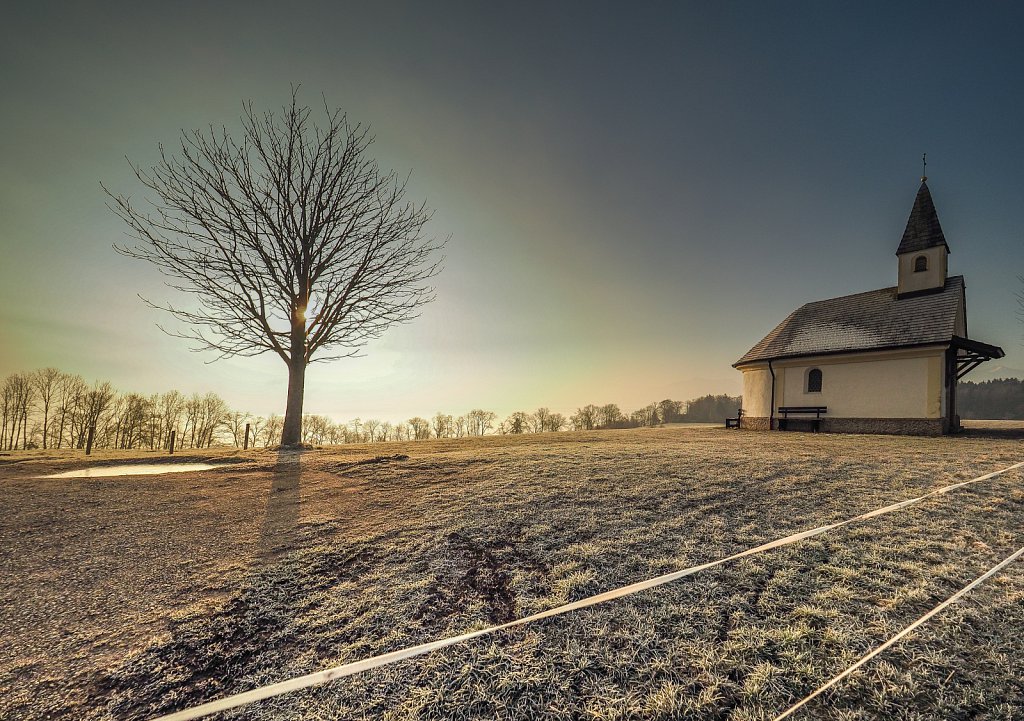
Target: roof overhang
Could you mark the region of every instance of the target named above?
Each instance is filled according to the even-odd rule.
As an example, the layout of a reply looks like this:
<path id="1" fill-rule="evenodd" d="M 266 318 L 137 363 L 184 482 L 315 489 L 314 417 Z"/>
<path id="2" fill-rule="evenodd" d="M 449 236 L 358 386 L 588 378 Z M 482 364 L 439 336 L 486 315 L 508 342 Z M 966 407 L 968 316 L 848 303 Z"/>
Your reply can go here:
<path id="1" fill-rule="evenodd" d="M 778 361 L 837 355 L 848 355 L 889 351 L 919 349 L 931 347 L 937 348 L 950 347 L 963 352 L 957 356 L 973 364 L 957 376 L 965 374 L 981 363 L 990 360 L 1002 358 L 1005 354 L 1002 348 L 974 340 L 953 335 L 947 343 L 930 342 L 926 343 L 894 345 L 878 347 L 815 352 L 811 353 L 790 354 L 739 361 L 731 365 L 735 368 Z"/>
<path id="2" fill-rule="evenodd" d="M 957 351 L 956 360 L 956 380 L 960 379 L 983 362 L 1004 357 L 1005 353 L 1000 347 L 957 336 L 953 336 L 949 347 Z"/>

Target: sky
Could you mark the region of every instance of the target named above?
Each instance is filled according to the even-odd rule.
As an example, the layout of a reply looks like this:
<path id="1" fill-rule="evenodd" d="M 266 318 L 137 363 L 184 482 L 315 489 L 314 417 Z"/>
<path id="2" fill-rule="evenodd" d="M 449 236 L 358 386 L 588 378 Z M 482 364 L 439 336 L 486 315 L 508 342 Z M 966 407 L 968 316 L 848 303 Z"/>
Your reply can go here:
<path id="1" fill-rule="evenodd" d="M 243 100 L 261 109 L 280 108 L 296 83 L 306 103 L 328 102 L 374 130 L 373 154 L 383 167 L 412 174 L 408 192 L 435 210 L 429 231 L 448 241 L 436 299 L 413 323 L 392 328 L 357 358 L 310 366 L 304 410 L 341 419 L 396 419 L 483 407 L 504 414 L 544 406 L 567 414 L 586 403 L 618 403 L 626 412 L 656 400 L 741 391 L 733 361 L 804 302 L 895 285 L 897 248 L 919 184 L 922 153 L 928 152 L 928 181 L 951 252 L 950 273 L 966 275 L 970 337 L 1004 347 L 1007 356 L 967 377 L 1024 376 L 1024 329 L 1016 314 L 1024 262 L 1024 97 L 1016 86 L 1024 75 L 1023 8 L 1019 3 L 395 3 L 37 3 L 7 8 L 0 41 L 0 375 L 49 365 L 129 391 L 218 392 L 232 407 L 263 415 L 283 412 L 287 374 L 279 357 L 214 360 L 156 327 L 175 323 L 138 299 L 181 301 L 145 263 L 115 254 L 126 228 L 106 207 L 102 187 L 144 198 L 125 160 L 153 165 L 161 143 L 173 148 L 182 130 L 216 125 L 238 130 Z"/>

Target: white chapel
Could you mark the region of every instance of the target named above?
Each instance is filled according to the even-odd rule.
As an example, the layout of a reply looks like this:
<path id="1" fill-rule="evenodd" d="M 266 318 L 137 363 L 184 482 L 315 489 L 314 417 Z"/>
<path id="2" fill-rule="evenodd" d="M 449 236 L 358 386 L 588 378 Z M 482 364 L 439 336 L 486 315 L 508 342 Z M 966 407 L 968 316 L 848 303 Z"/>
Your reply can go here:
<path id="1" fill-rule="evenodd" d="M 961 427 L 956 408 L 957 381 L 980 363 L 1004 356 L 1001 348 L 968 338 L 964 277 L 947 275 L 948 248 L 927 183 L 924 177 L 896 254 L 898 263 L 897 286 L 808 303 L 793 312 L 733 365 L 743 374 L 743 411 L 738 426 L 751 429 L 936 435 L 956 432 Z"/>

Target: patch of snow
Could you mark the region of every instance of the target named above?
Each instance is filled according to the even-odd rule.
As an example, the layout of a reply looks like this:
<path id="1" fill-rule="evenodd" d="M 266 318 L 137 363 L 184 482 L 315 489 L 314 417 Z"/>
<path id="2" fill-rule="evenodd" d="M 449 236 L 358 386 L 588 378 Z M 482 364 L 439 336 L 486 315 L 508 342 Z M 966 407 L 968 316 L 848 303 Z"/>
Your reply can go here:
<path id="1" fill-rule="evenodd" d="M 165 464 L 145 464 L 106 466 L 97 466 L 44 476 L 40 478 L 80 478 L 162 474 L 209 470 L 215 468 L 215 465 L 200 463 L 186 463 L 178 464 L 169 463 Z"/>

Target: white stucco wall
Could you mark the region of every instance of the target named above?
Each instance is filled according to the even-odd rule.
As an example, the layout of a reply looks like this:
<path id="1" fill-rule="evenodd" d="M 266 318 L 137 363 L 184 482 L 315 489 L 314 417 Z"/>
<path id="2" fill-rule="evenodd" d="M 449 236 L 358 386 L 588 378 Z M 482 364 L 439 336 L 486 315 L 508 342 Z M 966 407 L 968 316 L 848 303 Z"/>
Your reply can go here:
<path id="1" fill-rule="evenodd" d="M 948 254 L 944 246 L 938 246 L 912 253 L 908 253 L 898 256 L 898 285 L 897 292 L 901 294 L 931 288 L 942 287 L 946 281 L 947 273 L 947 258 Z M 925 256 L 928 261 L 928 270 L 920 272 L 914 272 L 915 259 L 920 256 Z"/>
<path id="2" fill-rule="evenodd" d="M 766 363 L 758 367 L 743 370 L 743 384 L 742 407 L 746 415 L 756 417 L 768 417 L 770 413 L 771 387 L 771 378 Z"/>
<path id="3" fill-rule="evenodd" d="M 943 411 L 942 383 L 943 363 L 942 348 L 921 351 L 864 353 L 773 362 L 776 378 L 776 406 L 827 406 L 829 418 L 940 418 Z M 764 363 L 743 368 L 744 392 L 743 401 L 745 413 L 750 416 L 763 417 L 770 415 L 771 377 Z M 820 368 L 823 377 L 822 392 L 807 393 L 807 373 L 812 368 Z"/>
<path id="4" fill-rule="evenodd" d="M 869 362 L 819 363 L 786 367 L 784 401 L 778 405 L 795 406 L 827 405 L 829 417 L 880 418 L 909 418 L 938 417 L 928 415 L 927 399 L 928 381 L 928 362 L 926 358 L 907 358 L 903 359 L 873 360 Z M 815 393 L 806 392 L 806 374 L 813 367 L 819 368 L 823 375 L 822 391 Z"/>

